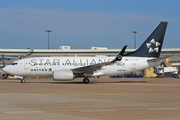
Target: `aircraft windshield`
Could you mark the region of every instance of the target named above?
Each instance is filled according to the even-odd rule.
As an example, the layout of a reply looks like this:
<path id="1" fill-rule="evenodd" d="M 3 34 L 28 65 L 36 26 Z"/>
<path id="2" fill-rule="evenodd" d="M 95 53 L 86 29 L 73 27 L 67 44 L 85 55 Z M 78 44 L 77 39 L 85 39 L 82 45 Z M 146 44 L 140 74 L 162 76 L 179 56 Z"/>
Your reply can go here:
<path id="1" fill-rule="evenodd" d="M 13 64 L 13 66 L 18 64 L 16 63 L 11 63 L 12 66 Z"/>

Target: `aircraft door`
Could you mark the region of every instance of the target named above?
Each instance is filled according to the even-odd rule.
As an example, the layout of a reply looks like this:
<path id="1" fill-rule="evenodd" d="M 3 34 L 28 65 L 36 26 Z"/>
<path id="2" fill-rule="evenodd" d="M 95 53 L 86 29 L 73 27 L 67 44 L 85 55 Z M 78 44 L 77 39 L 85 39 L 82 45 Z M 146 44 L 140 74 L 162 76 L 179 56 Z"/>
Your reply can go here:
<path id="1" fill-rule="evenodd" d="M 29 60 L 25 60 L 24 63 L 24 70 L 29 70 Z"/>
<path id="2" fill-rule="evenodd" d="M 136 60 L 135 59 L 133 60 L 132 58 L 131 63 L 131 69 L 134 70 L 136 69 Z"/>

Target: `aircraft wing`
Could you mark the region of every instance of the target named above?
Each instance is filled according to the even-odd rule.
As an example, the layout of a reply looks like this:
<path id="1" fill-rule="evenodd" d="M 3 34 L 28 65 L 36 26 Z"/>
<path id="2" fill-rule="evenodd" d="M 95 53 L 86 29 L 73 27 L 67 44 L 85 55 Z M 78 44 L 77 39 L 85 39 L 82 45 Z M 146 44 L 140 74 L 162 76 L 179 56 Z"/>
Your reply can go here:
<path id="1" fill-rule="evenodd" d="M 124 54 L 125 50 L 127 46 L 128 45 L 124 46 L 123 48 L 116 57 L 115 59 L 109 62 L 101 63 L 93 65 L 86 66 L 73 69 L 71 69 L 75 74 L 82 73 L 92 73 L 97 70 L 99 70 L 104 66 L 110 65 L 116 62 L 117 61 L 121 61 Z"/>
<path id="2" fill-rule="evenodd" d="M 168 55 L 170 56 L 161 57 L 153 59 L 146 60 L 149 62 L 155 62 L 161 60 L 163 60 L 167 58 L 173 57 L 175 55 Z"/>

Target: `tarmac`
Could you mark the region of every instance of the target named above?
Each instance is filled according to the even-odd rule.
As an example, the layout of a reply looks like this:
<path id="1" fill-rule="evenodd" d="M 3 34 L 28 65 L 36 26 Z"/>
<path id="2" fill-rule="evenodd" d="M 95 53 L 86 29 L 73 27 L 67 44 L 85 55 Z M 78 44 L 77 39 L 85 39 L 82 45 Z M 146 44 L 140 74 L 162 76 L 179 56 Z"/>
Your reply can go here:
<path id="1" fill-rule="evenodd" d="M 90 78 L 90 84 L 84 84 L 81 79 L 76 79 L 73 81 L 54 81 L 51 79 L 26 79 L 26 83 L 20 83 L 20 80 L 10 79 L 10 78 L 5 80 L 0 78 L 0 120 L 61 120 L 128 120 L 180 120 L 180 79 L 170 78 L 113 78 L 107 79 L 100 78 L 98 79 Z"/>

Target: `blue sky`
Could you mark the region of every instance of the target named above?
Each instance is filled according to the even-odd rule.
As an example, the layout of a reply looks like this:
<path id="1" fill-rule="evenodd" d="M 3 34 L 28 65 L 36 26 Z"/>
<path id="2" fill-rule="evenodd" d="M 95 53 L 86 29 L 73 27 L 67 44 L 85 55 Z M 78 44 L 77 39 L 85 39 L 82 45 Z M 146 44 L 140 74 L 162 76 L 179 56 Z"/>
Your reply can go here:
<path id="1" fill-rule="evenodd" d="M 48 35 L 45 31 L 48 29 L 53 30 L 50 34 L 50 49 L 59 49 L 59 46 L 71 46 L 71 49 L 89 49 L 92 47 L 106 47 L 110 49 L 121 49 L 124 45 L 128 45 L 129 50 L 130 49 L 134 48 L 134 37 L 132 31 L 137 31 L 137 47 L 139 47 L 148 36 L 159 23 L 161 21 L 168 21 L 168 25 L 167 29 L 164 43 L 162 48 L 179 48 L 180 44 L 180 7 L 179 9 L 180 1 L 178 0 L 149 0 L 151 1 L 143 0 L 71 0 L 0 0 L 0 39 L 1 43 L 0 45 L 0 49 L 24 49 L 28 48 L 37 49 L 48 49 Z"/>

